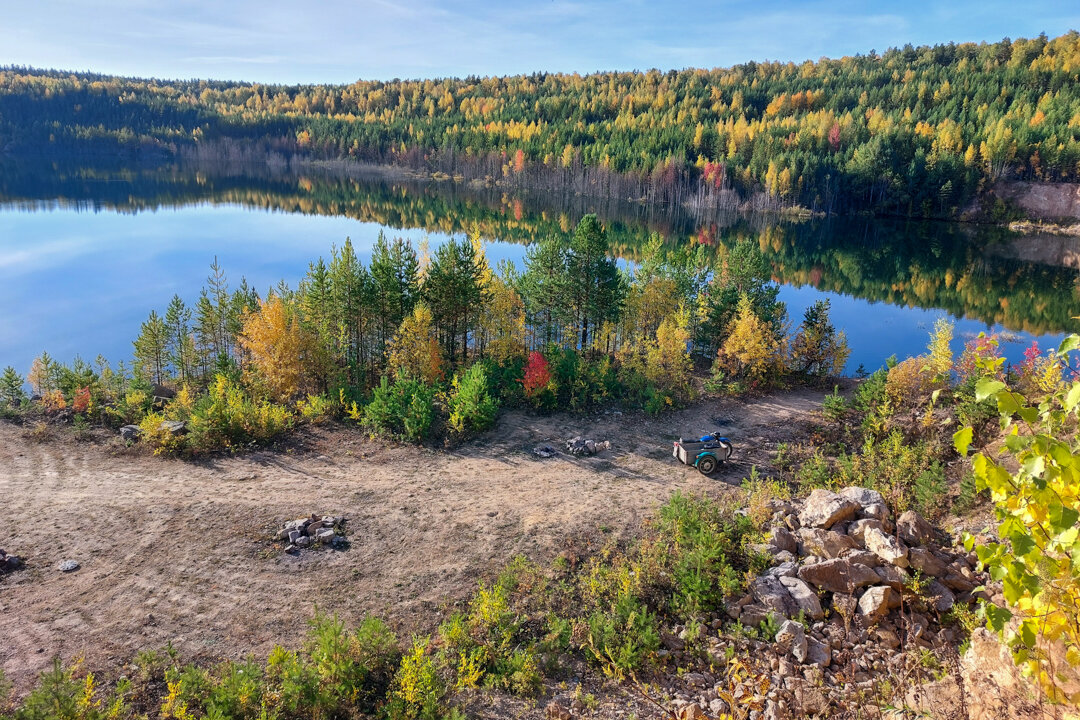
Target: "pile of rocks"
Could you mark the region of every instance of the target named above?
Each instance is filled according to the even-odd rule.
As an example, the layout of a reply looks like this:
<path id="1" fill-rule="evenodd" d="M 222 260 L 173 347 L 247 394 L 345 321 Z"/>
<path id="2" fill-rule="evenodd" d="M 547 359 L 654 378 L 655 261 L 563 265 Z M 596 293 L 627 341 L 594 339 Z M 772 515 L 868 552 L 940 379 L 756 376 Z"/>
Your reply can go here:
<path id="1" fill-rule="evenodd" d="M 9 555 L 2 549 L 0 549 L 0 576 L 10 573 L 22 568 L 24 564 L 23 560 L 19 557 L 15 555 Z"/>
<path id="2" fill-rule="evenodd" d="M 343 527 L 346 518 L 328 515 L 320 516 L 314 513 L 310 516 L 288 521 L 275 534 L 275 540 L 288 541 L 284 551 L 291 554 L 301 549 L 319 546 L 328 546 L 339 547 L 345 543 Z"/>
<path id="3" fill-rule="evenodd" d="M 610 449 L 611 446 L 610 441 L 603 441 L 599 442 L 578 436 L 566 441 L 567 452 L 574 456 L 592 456 L 601 451 Z"/>
<path id="4" fill-rule="evenodd" d="M 750 582 L 748 594 L 727 604 L 726 614 L 746 627 L 755 628 L 770 617 L 780 627 L 771 641 L 750 641 L 752 655 L 771 669 L 769 689 L 762 698 L 765 719 L 828 714 L 851 703 L 860 691 L 868 693 L 893 671 L 901 675 L 905 658 L 900 648 L 934 648 L 957 644 L 954 629 L 941 624 L 942 615 L 958 604 L 973 604 L 985 578 L 975 571 L 976 555 L 944 541 L 920 515 L 910 510 L 894 519 L 879 492 L 851 486 L 835 493 L 820 488 L 800 502 L 772 502 L 772 527 L 766 544 L 756 548 L 772 556 L 774 566 Z M 683 716 L 696 717 L 698 712 L 717 714 L 726 707 L 715 689 L 709 692 L 683 688 L 676 691 L 672 710 Z M 730 642 L 714 637 L 705 641 L 708 653 L 722 659 Z M 667 645 L 676 652 L 682 640 Z M 702 688 L 709 687 L 709 678 L 703 677 Z"/>

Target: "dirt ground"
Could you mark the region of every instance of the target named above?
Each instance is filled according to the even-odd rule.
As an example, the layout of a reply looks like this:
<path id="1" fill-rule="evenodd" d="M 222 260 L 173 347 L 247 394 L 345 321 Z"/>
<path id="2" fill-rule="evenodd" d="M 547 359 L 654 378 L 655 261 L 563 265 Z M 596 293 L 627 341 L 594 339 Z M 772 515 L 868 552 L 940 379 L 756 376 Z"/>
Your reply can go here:
<path id="1" fill-rule="evenodd" d="M 675 490 L 717 494 L 735 489 L 754 464 L 765 464 L 776 444 L 804 437 L 825 392 L 798 390 L 754 400 L 707 401 L 661 418 L 617 414 L 541 417 L 521 412 L 503 413 L 494 431 L 453 450 L 436 450 L 371 441 L 358 431 L 337 427 L 306 432 L 293 447 L 195 463 L 151 457 L 114 441 L 76 442 L 68 430 L 49 441 L 35 442 L 25 428 L 0 422 L 0 547 L 25 558 L 28 568 L 0 579 L 0 666 L 21 694 L 57 654 L 66 660 L 83 655 L 89 667 L 112 677 L 139 651 L 174 644 L 186 659 L 263 656 L 277 643 L 298 646 L 315 608 L 336 613 L 351 625 L 370 612 L 385 617 L 403 633 L 429 630 L 439 621 L 438 609 L 469 594 L 478 578 L 491 576 L 518 553 L 543 562 L 561 551 L 569 539 L 629 534 Z M 288 555 L 269 536 L 285 520 L 314 512 L 346 516 L 349 548 Z M 734 440 L 737 454 L 710 479 L 671 458 L 671 439 L 719 428 Z M 533 457 L 530 449 L 545 442 L 558 448 L 573 435 L 612 440 L 612 449 L 590 459 Z M 56 566 L 69 558 L 82 564 L 77 572 L 61 573 Z"/>

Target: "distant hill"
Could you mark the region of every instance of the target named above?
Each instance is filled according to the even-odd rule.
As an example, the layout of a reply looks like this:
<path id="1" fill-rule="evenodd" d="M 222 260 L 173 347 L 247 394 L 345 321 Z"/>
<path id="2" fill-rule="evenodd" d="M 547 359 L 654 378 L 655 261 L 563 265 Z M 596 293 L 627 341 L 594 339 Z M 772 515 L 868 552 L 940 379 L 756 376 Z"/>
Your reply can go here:
<path id="1" fill-rule="evenodd" d="M 726 205 L 754 198 L 756 203 L 794 205 L 825 212 L 866 212 L 952 218 L 980 192 L 999 180 L 1080 181 L 1080 36 L 1074 31 L 1051 40 L 1044 36 L 989 44 L 947 44 L 796 64 L 750 62 L 729 69 L 599 73 L 585 76 L 541 73 L 521 76 L 294 86 L 205 81 L 159 81 L 13 67 L 0 69 L 0 154 L 56 156 L 115 154 L 138 158 L 232 153 L 257 158 L 271 152 L 394 164 L 488 180 L 668 202 Z"/>

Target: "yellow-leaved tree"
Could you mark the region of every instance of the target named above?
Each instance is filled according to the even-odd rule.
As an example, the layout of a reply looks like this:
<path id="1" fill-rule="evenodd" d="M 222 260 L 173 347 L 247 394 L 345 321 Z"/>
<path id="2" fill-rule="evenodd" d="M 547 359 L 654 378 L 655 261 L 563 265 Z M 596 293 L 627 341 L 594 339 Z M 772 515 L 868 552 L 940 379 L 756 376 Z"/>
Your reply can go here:
<path id="1" fill-rule="evenodd" d="M 772 327 L 757 316 L 747 295 L 743 294 L 738 302 L 734 323 L 731 331 L 718 352 L 717 362 L 720 368 L 731 377 L 758 385 L 766 383 L 783 369 L 783 345 Z"/>
<path id="2" fill-rule="evenodd" d="M 486 286 L 489 300 L 484 307 L 480 320 L 482 343 L 485 354 L 500 363 L 518 357 L 523 357 L 526 350 L 526 326 L 525 305 L 520 295 L 509 283 L 499 276 L 492 276 Z"/>
<path id="3" fill-rule="evenodd" d="M 315 338 L 302 327 L 296 313 L 283 299 L 271 294 L 266 300 L 260 302 L 258 310 L 248 311 L 243 317 L 239 343 L 248 359 L 247 372 L 249 385 L 264 387 L 277 401 L 286 402 L 295 398 L 315 375 Z"/>
<path id="4" fill-rule="evenodd" d="M 413 312 L 404 319 L 387 349 L 388 371 L 397 379 L 414 378 L 430 383 L 443 378 L 442 357 L 431 310 L 426 303 L 420 302 L 414 307 Z"/>
<path id="5" fill-rule="evenodd" d="M 649 341 L 645 353 L 644 374 L 647 380 L 661 390 L 682 401 L 689 400 L 691 393 L 692 362 L 688 345 L 690 339 L 689 324 L 689 311 L 681 305 L 678 310 L 664 318 L 657 328 L 655 338 Z"/>

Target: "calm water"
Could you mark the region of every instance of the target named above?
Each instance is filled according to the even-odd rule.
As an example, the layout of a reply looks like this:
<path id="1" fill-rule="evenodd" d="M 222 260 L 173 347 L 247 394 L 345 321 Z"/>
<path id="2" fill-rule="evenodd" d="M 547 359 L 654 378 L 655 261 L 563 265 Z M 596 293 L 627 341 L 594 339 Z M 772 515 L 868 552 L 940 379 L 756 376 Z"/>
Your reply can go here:
<path id="1" fill-rule="evenodd" d="M 660 232 L 668 243 L 730 244 L 743 237 L 755 240 L 769 259 L 794 323 L 816 299 L 831 299 L 834 323 L 847 332 L 852 351 L 847 371 L 877 368 L 887 356 L 920 353 L 937 317 L 956 319 L 956 350 L 982 330 L 1007 333 L 1002 349 L 1015 362 L 1034 338 L 1048 348 L 1074 327 L 1070 318 L 1079 314 L 1076 270 L 1068 266 L 1077 248 L 1057 238 L 1025 238 L 945 224 L 905 224 L 868 220 L 771 226 L 739 220 L 666 215 L 638 207 L 597 206 L 580 199 L 515 198 L 488 191 L 471 192 L 455 186 L 392 184 L 335 177 L 209 173 L 162 169 L 0 169 L 0 366 L 11 364 L 24 373 L 42 349 L 65 362 L 78 354 L 90 360 L 101 354 L 113 361 L 131 357 L 131 343 L 151 307 L 161 312 L 174 293 L 193 303 L 215 256 L 234 283 L 244 277 L 262 292 L 282 279 L 295 286 L 311 261 L 349 236 L 365 262 L 380 230 L 418 242 L 426 236 L 432 247 L 475 226 L 488 241 L 489 260 L 522 259 L 529 240 L 570 229 L 584 212 L 597 211 L 606 221 L 615 249 L 630 262 L 651 232 Z"/>

